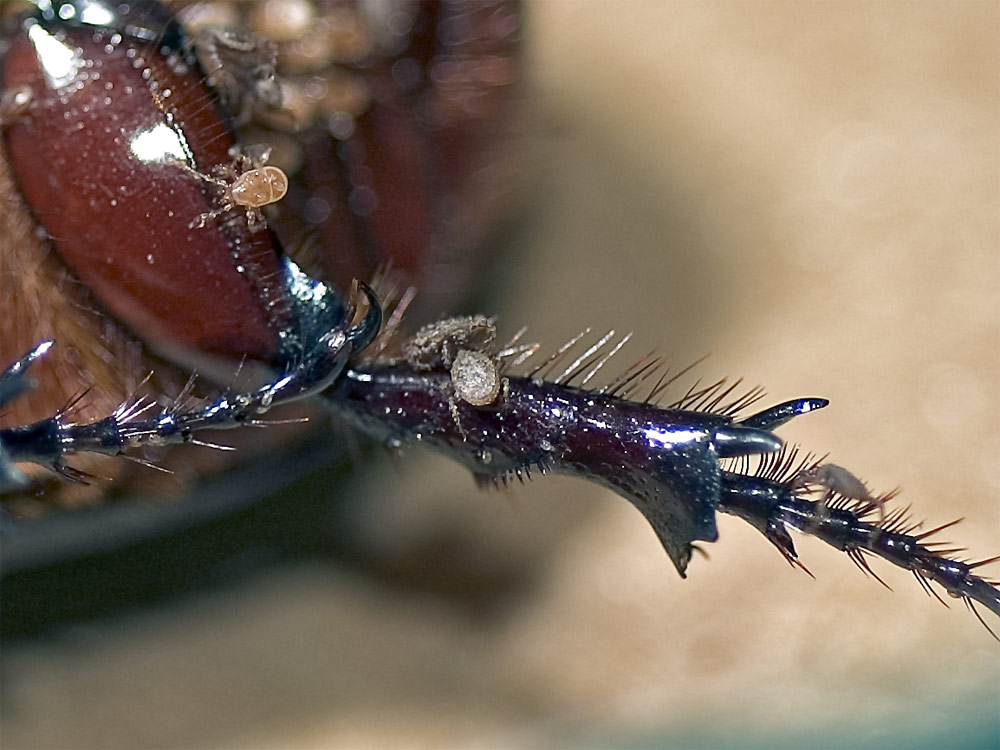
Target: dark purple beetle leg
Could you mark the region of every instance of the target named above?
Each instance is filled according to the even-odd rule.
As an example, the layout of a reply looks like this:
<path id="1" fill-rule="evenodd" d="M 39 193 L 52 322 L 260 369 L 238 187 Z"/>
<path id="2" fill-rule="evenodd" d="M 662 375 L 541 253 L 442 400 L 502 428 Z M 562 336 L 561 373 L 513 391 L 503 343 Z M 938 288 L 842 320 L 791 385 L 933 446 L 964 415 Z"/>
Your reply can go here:
<path id="1" fill-rule="evenodd" d="M 765 430 L 734 423 L 728 416 L 663 408 L 561 384 L 512 376 L 497 407 L 481 408 L 449 400 L 447 373 L 417 371 L 407 365 L 351 367 L 325 395 L 331 410 L 392 446 L 416 440 L 467 466 L 482 481 L 505 481 L 535 472 L 573 475 L 609 487 L 633 503 L 650 522 L 681 575 L 685 574 L 693 540 L 716 541 L 718 534 L 715 517 L 721 490 L 720 459 L 779 451 L 783 442 Z M 461 430 L 452 413 L 459 410 Z"/>
<path id="2" fill-rule="evenodd" d="M 162 445 L 190 442 L 198 431 L 236 429 L 252 423 L 274 406 L 313 396 L 327 389 L 340 375 L 349 357 L 368 345 L 379 329 L 383 312 L 377 298 L 368 285 L 361 285 L 369 301 L 365 319 L 351 328 L 349 319 L 311 340 L 296 342 L 301 354 L 281 376 L 255 391 L 244 393 L 228 392 L 206 404 L 191 406 L 179 403 L 157 410 L 153 416 L 144 416 L 153 405 L 140 400 L 123 403 L 110 417 L 84 424 L 72 424 L 59 415 L 27 425 L 0 430 L 0 491 L 13 491 L 21 487 L 23 479 L 14 467 L 14 462 L 32 462 L 46 467 L 70 479 L 86 482 L 87 477 L 66 464 L 66 455 L 83 452 L 117 455 L 144 445 Z M 9 400 L 30 387 L 24 371 L 50 348 L 52 342 L 44 342 L 7 369 L 0 378 L 0 400 Z M 317 292 L 315 299 L 323 299 Z"/>
<path id="3" fill-rule="evenodd" d="M 786 526 L 811 535 L 848 554 L 864 570 L 871 573 L 862 555 L 875 555 L 912 572 L 926 589 L 928 580 L 937 583 L 951 596 L 979 603 L 1000 616 L 1000 589 L 971 572 L 977 565 L 952 559 L 930 548 L 926 538 L 934 532 L 914 533 L 920 525 L 908 523 L 904 513 L 890 514 L 888 524 L 866 522 L 871 509 L 859 511 L 857 505 L 846 504 L 830 507 L 823 501 L 811 501 L 798 495 L 791 479 L 781 481 L 723 471 L 720 511 L 743 518 L 765 535 L 791 563 L 797 560 Z"/>
<path id="4" fill-rule="evenodd" d="M 27 374 L 28 368 L 51 348 L 53 341 L 44 341 L 0 373 L 0 407 L 6 406 L 19 396 L 33 389 L 36 384 Z M 26 488 L 29 483 L 27 479 L 14 465 L 14 460 L 2 439 L 0 439 L 0 493 L 17 491 Z"/>

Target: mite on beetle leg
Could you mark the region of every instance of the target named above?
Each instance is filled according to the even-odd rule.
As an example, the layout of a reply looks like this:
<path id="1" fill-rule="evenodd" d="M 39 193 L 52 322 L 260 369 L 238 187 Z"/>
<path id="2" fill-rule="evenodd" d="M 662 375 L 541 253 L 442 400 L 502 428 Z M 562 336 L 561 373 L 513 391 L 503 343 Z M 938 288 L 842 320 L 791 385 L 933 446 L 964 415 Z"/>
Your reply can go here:
<path id="1" fill-rule="evenodd" d="M 458 407 L 459 400 L 479 408 L 495 404 L 508 381 L 500 375 L 500 357 L 489 353 L 496 336 L 495 320 L 482 315 L 449 318 L 423 326 L 404 347 L 405 360 L 416 370 L 425 371 L 443 368 L 449 369 L 450 379 L 447 385 L 450 411 L 458 427 L 462 429 Z"/>
<path id="2" fill-rule="evenodd" d="M 463 349 L 457 353 L 450 370 L 451 382 L 457 398 L 474 406 L 487 406 L 495 402 L 501 390 L 503 380 L 500 375 L 497 361 L 487 353 Z"/>
<path id="3" fill-rule="evenodd" d="M 220 207 L 197 217 L 189 224 L 193 228 L 204 227 L 208 221 L 238 207 L 245 208 L 249 230 L 257 231 L 265 227 L 267 223 L 260 208 L 280 201 L 287 192 L 289 182 L 287 176 L 280 168 L 267 164 L 271 151 L 270 147 L 263 145 L 255 145 L 231 152 L 233 163 L 214 167 L 212 174 L 205 174 L 185 165 L 185 169 L 200 178 L 221 188 Z"/>
<path id="4" fill-rule="evenodd" d="M 803 488 L 809 485 L 817 485 L 823 488 L 825 492 L 822 503 L 826 505 L 836 494 L 846 499 L 870 504 L 878 512 L 880 522 L 885 522 L 884 498 L 872 494 L 867 485 L 846 468 L 835 464 L 822 463 L 800 470 L 792 480 L 792 487 Z"/>
<path id="5" fill-rule="evenodd" d="M 482 315 L 447 318 L 421 327 L 404 346 L 404 356 L 407 362 L 417 370 L 425 371 L 442 367 L 450 367 L 460 350 L 487 352 L 496 338 L 495 320 Z"/>

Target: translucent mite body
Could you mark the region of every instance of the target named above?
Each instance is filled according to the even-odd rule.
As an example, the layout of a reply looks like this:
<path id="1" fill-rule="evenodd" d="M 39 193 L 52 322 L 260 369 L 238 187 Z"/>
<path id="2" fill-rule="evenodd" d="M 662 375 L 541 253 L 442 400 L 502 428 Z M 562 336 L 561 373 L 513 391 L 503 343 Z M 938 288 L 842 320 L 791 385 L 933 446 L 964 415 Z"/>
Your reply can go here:
<path id="1" fill-rule="evenodd" d="M 204 227 L 206 223 L 236 208 L 245 209 L 248 226 L 251 231 L 257 231 L 266 225 L 261 208 L 278 202 L 287 194 L 289 183 L 288 176 L 278 167 L 266 164 L 271 150 L 266 147 L 251 147 L 235 154 L 233 163 L 215 167 L 211 176 L 193 171 L 198 177 L 220 188 L 219 207 L 201 214 L 191 223 L 191 227 Z"/>

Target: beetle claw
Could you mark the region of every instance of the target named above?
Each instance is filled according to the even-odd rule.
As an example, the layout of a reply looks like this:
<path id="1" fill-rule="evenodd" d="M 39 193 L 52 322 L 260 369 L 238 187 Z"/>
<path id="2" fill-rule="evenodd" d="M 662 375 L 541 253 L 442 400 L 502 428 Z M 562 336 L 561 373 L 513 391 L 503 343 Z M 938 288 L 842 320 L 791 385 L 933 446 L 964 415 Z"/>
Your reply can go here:
<path id="1" fill-rule="evenodd" d="M 363 282 L 358 282 L 358 288 L 364 293 L 367 300 L 368 310 L 362 320 L 347 332 L 347 340 L 351 347 L 352 354 L 357 354 L 369 346 L 379 333 L 383 320 L 383 309 L 377 295 L 369 285 Z"/>
<path id="2" fill-rule="evenodd" d="M 826 407 L 829 403 L 828 399 L 820 398 L 802 398 L 785 402 L 740 420 L 738 424 L 744 427 L 760 429 L 769 431 L 775 429 L 795 417 L 816 410 Z"/>

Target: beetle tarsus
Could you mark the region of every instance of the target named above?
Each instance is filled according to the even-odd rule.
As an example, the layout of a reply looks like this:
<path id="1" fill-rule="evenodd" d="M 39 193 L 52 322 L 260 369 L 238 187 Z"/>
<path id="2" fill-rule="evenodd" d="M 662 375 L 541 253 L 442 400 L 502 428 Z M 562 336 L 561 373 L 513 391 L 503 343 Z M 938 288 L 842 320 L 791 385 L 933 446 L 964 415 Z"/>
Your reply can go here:
<path id="1" fill-rule="evenodd" d="M 792 472 L 774 470 L 785 463 L 786 454 L 794 457 L 794 449 L 785 449 L 772 461 L 761 463 L 758 471 L 747 474 L 724 471 L 722 475 L 722 490 L 719 511 L 743 518 L 764 534 L 789 562 L 799 564 L 787 528 L 813 536 L 846 553 L 862 571 L 883 582 L 870 567 L 866 557 L 876 556 L 911 572 L 928 593 L 937 595 L 930 587 L 931 582 L 939 585 L 952 597 L 963 599 L 977 615 L 974 604 L 979 603 L 1000 617 L 1000 592 L 995 583 L 973 573 L 976 567 L 996 560 L 974 563 L 962 561 L 936 549 L 935 542 L 927 539 L 952 524 L 921 532 L 922 524 L 912 520 L 906 508 L 897 509 L 887 515 L 881 515 L 880 507 L 892 499 L 897 492 L 888 493 L 878 498 L 878 503 L 837 494 L 831 497 L 824 487 L 818 499 L 795 481 L 802 468 Z"/>

